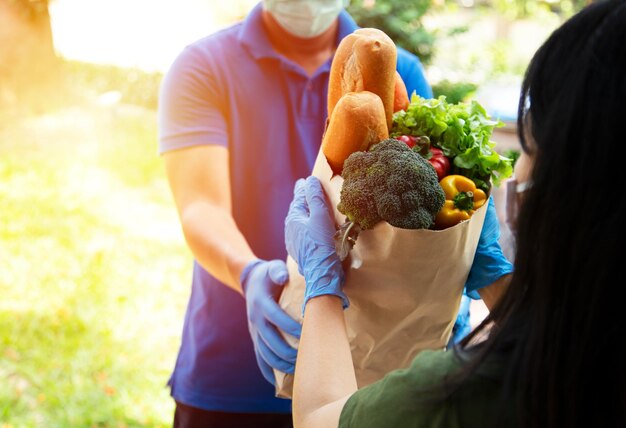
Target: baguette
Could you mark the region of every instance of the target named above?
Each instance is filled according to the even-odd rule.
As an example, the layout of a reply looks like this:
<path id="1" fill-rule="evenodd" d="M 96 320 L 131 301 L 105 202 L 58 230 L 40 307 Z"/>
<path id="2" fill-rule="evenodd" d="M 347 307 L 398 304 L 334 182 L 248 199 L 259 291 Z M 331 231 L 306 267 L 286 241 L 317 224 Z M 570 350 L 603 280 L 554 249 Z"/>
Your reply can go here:
<path id="1" fill-rule="evenodd" d="M 345 159 L 354 152 L 367 150 L 371 145 L 388 138 L 389 134 L 386 122 L 385 109 L 382 101 L 378 95 L 368 91 L 350 92 L 343 95 L 336 104 L 330 117 L 323 139 L 321 148 L 331 168 L 335 174 L 341 174 Z"/>
<path id="2" fill-rule="evenodd" d="M 362 28 L 347 36 L 340 43 L 333 59 L 329 78 L 328 101 L 328 118 L 332 115 L 334 109 L 343 95 L 349 92 L 369 91 L 379 96 L 383 103 L 387 128 L 391 129 L 394 106 L 394 94 L 396 82 L 396 70 L 397 52 L 395 44 L 383 31 L 371 28 Z"/>

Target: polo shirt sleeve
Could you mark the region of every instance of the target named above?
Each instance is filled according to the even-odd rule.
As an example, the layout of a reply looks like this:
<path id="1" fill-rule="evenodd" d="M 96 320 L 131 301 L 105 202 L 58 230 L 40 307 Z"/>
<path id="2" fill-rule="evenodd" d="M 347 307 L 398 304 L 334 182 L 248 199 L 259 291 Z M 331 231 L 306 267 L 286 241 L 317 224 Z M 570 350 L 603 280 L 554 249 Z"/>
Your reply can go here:
<path id="1" fill-rule="evenodd" d="M 379 381 L 361 389 L 352 395 L 342 410 L 339 424 L 339 428 L 358 427 L 369 427 L 400 426 L 423 427 L 454 426 L 447 414 L 449 410 L 447 403 L 431 399 L 424 399 L 424 394 L 441 385 L 447 375 L 458 366 L 451 352 L 426 350 L 419 354 L 408 369 L 398 370 L 392 372 Z"/>
<path id="2" fill-rule="evenodd" d="M 433 94 L 432 90 L 425 77 L 423 67 L 418 57 L 401 48 L 398 47 L 397 52 L 397 69 L 403 80 L 407 88 L 409 98 L 414 91 L 420 96 L 424 98 L 432 98 Z"/>
<path id="3" fill-rule="evenodd" d="M 161 85 L 158 116 L 159 142 L 159 153 L 200 145 L 214 144 L 224 146 L 228 145 L 225 101 L 217 74 L 212 66 L 208 53 L 199 48 L 192 45 L 186 48 L 177 58 L 165 76 Z"/>

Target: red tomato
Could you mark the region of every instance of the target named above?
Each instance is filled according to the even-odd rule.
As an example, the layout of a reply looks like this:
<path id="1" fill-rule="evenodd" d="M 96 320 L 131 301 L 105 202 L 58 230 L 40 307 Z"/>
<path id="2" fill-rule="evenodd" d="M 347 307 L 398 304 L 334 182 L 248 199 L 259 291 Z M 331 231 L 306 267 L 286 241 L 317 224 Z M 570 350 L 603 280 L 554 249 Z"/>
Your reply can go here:
<path id="1" fill-rule="evenodd" d="M 443 154 L 442 150 L 437 148 L 431 147 L 430 149 L 432 156 L 429 161 L 435 169 L 439 180 L 448 175 L 450 168 L 450 162 L 448 158 Z"/>
<path id="2" fill-rule="evenodd" d="M 416 144 L 417 138 L 413 136 L 412 136 L 403 135 L 396 138 L 398 140 L 405 143 L 409 148 L 413 148 Z"/>
<path id="3" fill-rule="evenodd" d="M 442 150 L 438 148 L 432 146 L 429 148 L 431 155 L 429 161 L 433 166 L 437 172 L 438 180 L 440 180 L 448 174 L 450 169 L 450 162 L 448 158 L 444 155 Z M 403 135 L 395 138 L 398 140 L 405 143 L 409 148 L 413 149 L 416 145 L 420 137 L 411 136 Z"/>

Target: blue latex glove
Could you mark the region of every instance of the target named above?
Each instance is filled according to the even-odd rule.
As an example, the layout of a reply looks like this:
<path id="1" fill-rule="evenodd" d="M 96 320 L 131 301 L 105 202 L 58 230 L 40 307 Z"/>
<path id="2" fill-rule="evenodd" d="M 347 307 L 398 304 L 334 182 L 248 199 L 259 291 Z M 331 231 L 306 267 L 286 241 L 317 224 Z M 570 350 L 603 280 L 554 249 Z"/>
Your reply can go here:
<path id="1" fill-rule="evenodd" d="M 470 297 L 465 294 L 462 297 L 457 318 L 453 327 L 452 333 L 447 346 L 450 348 L 455 344 L 462 340 L 466 336 L 470 333 L 472 328 L 470 321 Z"/>
<path id="2" fill-rule="evenodd" d="M 486 214 L 483 226 L 473 262 L 465 285 L 467 294 L 474 299 L 481 299 L 477 290 L 491 284 L 501 277 L 513 271 L 513 266 L 505 257 L 499 244 L 500 232 L 499 223 L 496 212 L 493 197 L 490 197 Z"/>
<path id="3" fill-rule="evenodd" d="M 257 362 L 263 375 L 267 381 L 275 385 L 275 379 L 272 367 L 286 373 L 294 373 L 297 351 L 284 340 L 277 329 L 299 338 L 301 330 L 301 325 L 284 312 L 277 303 L 277 299 L 284 285 L 288 280 L 289 276 L 285 262 L 281 260 L 266 261 L 262 260 L 256 260 L 249 263 L 244 269 L 240 278 L 245 299 L 249 330 L 252 338 Z"/>
<path id="4" fill-rule="evenodd" d="M 300 272 L 305 278 L 306 286 L 303 307 L 303 314 L 306 303 L 312 298 L 322 295 L 335 295 L 342 299 L 344 308 L 348 307 L 349 303 L 347 296 L 343 293 L 342 288 L 344 281 L 344 272 L 335 249 L 333 237 L 336 230 L 327 205 L 324 192 L 320 182 L 316 177 L 311 176 L 304 180 L 300 179 L 296 183 L 294 191 L 294 198 L 291 204 L 285 222 L 285 240 L 288 253 L 297 262 Z"/>

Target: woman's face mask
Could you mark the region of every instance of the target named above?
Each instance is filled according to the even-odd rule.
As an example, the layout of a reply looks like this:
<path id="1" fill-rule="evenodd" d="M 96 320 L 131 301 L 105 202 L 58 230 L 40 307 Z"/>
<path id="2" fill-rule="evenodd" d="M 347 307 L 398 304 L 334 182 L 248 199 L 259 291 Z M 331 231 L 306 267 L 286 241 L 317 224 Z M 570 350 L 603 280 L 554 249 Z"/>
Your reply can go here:
<path id="1" fill-rule="evenodd" d="M 343 9 L 348 4 L 349 0 L 263 0 L 263 6 L 284 29 L 295 36 L 303 38 L 312 38 L 321 34 L 330 27 Z"/>
<path id="2" fill-rule="evenodd" d="M 523 193 L 531 187 L 532 187 L 532 182 L 528 181 L 520 183 L 514 177 L 506 182 L 506 203 L 505 220 L 514 237 L 517 232 L 517 220 L 520 208 L 523 198 Z"/>
<path id="3" fill-rule="evenodd" d="M 532 187 L 531 175 L 533 160 L 527 153 L 523 152 L 517 162 L 515 168 L 514 177 L 506 182 L 506 205 L 505 220 L 514 237 L 517 231 L 517 219 L 520 207 L 523 200 L 524 192 Z"/>

